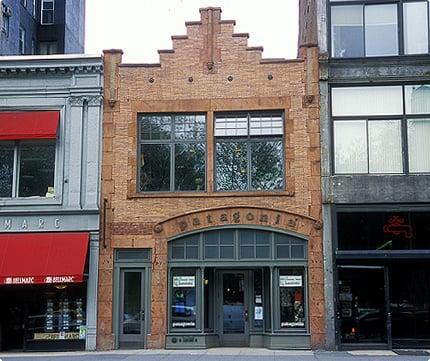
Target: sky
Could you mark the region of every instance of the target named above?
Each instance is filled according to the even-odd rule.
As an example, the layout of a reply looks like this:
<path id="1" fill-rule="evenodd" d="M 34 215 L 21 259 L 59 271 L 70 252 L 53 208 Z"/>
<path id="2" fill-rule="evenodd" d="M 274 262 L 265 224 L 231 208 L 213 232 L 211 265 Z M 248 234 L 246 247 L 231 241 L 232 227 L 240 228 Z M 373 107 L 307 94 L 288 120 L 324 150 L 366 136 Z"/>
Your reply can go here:
<path id="1" fill-rule="evenodd" d="M 297 51 L 298 13 L 298 0 L 86 0 L 86 54 L 100 54 L 103 49 L 119 48 L 124 51 L 123 62 L 134 63 L 153 63 L 159 61 L 157 49 L 172 49 L 171 35 L 186 35 L 185 21 L 191 21 L 200 20 L 199 8 L 210 6 L 222 8 L 221 18 L 225 20 L 236 20 L 235 33 L 245 32 L 250 34 L 248 41 L 249 46 L 264 46 L 263 58 L 295 58 Z"/>

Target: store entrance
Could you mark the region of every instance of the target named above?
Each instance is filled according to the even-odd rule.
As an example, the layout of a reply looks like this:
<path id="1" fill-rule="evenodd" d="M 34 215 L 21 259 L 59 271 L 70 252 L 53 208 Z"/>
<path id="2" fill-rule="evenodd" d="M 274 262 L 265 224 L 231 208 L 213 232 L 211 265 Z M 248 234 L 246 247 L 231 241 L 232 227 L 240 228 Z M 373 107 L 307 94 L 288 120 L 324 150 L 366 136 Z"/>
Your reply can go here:
<path id="1" fill-rule="evenodd" d="M 219 275 L 222 292 L 222 298 L 220 314 L 222 319 L 220 327 L 221 333 L 220 341 L 222 346 L 249 346 L 249 300 L 248 290 L 250 289 L 249 280 L 249 271 L 221 271 Z"/>
<path id="2" fill-rule="evenodd" d="M 144 288 L 145 273 L 144 269 L 121 269 L 120 297 L 120 321 L 119 344 L 120 348 L 144 348 L 145 322 L 145 301 Z"/>
<path id="3" fill-rule="evenodd" d="M 343 345 L 365 344 L 367 348 L 370 344 L 378 345 L 387 343 L 386 295 L 384 269 L 383 267 L 361 266 L 339 266 L 338 271 L 338 318 L 340 333 L 340 340 Z"/>

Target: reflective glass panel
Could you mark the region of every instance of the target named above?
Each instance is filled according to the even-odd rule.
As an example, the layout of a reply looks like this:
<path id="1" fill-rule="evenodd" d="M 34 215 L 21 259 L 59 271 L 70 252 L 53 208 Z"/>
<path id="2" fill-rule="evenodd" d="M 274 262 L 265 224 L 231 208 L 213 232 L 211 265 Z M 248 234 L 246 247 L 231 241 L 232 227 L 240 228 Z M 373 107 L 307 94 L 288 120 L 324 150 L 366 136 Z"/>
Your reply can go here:
<path id="1" fill-rule="evenodd" d="M 424 54 L 429 52 L 428 43 L 428 26 L 427 1 L 423 1 L 421 2 L 412 2 L 403 4 L 403 9 L 404 43 L 404 48 L 405 54 Z"/>
<path id="2" fill-rule="evenodd" d="M 430 114 L 430 85 L 422 84 L 417 85 L 405 86 L 405 96 L 406 114 Z"/>
<path id="3" fill-rule="evenodd" d="M 141 332 L 141 272 L 124 272 L 123 300 L 123 334 L 140 334 Z"/>
<path id="4" fill-rule="evenodd" d="M 408 119 L 407 123 L 408 137 L 409 170 L 411 173 L 430 172 L 430 119 Z"/>
<path id="5" fill-rule="evenodd" d="M 364 56 L 363 20 L 363 5 L 354 5 L 352 6 L 336 6 L 331 8 L 331 22 L 332 30 L 331 34 L 332 44 L 332 56 L 337 58 L 352 57 L 360 57 Z"/>
<path id="6" fill-rule="evenodd" d="M 201 191 L 205 189 L 205 143 L 181 143 L 175 145 L 175 191 Z"/>
<path id="7" fill-rule="evenodd" d="M 170 152 L 171 146 L 163 144 L 141 144 L 140 167 L 141 167 L 140 178 L 140 191 L 169 191 L 170 187 Z"/>
<path id="8" fill-rule="evenodd" d="M 54 194 L 55 153 L 55 142 L 50 142 L 32 143 L 20 142 L 20 162 L 19 185 L 19 197 L 26 197 L 35 196 L 46 197 Z"/>
<path id="9" fill-rule="evenodd" d="M 398 55 L 398 37 L 397 14 L 397 4 L 386 4 L 382 5 L 371 5 L 365 6 L 365 40 L 366 56 L 383 56 Z"/>
<path id="10" fill-rule="evenodd" d="M 251 186 L 253 190 L 278 190 L 282 189 L 283 183 L 283 151 L 282 140 L 277 141 L 251 142 Z"/>
<path id="11" fill-rule="evenodd" d="M 196 312 L 197 308 L 196 297 L 196 280 L 195 271 L 189 270 L 174 270 L 172 273 L 172 289 L 171 318 L 171 327 L 175 329 L 179 329 L 196 328 Z"/>
<path id="12" fill-rule="evenodd" d="M 219 191 L 243 191 L 247 189 L 247 150 L 246 143 L 222 142 L 216 143 L 216 189 Z"/>
<path id="13" fill-rule="evenodd" d="M 0 197 L 12 197 L 13 168 L 14 162 L 14 143 L 0 143 Z"/>
<path id="14" fill-rule="evenodd" d="M 304 290 L 304 274 L 302 269 L 280 269 L 279 274 L 279 280 L 280 324 L 280 329 L 299 329 L 305 327 L 305 306 L 304 301 L 305 297 Z"/>

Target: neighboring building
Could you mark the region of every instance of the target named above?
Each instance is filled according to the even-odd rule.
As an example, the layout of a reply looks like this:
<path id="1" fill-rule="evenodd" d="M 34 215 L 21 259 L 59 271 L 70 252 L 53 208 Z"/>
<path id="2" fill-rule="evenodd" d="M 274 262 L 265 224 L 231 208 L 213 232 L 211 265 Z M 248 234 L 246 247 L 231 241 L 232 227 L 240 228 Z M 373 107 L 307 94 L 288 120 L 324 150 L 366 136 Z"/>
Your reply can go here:
<path id="1" fill-rule="evenodd" d="M 1 8 L 0 19 L 0 55 L 24 55 L 39 54 L 43 55 L 80 53 L 84 53 L 85 11 L 85 0 L 1 0 L 0 4 Z"/>
<path id="2" fill-rule="evenodd" d="M 56 55 L 47 57 L 39 56 L 0 57 L 0 320 L 0 350 L 20 349 L 27 350 L 55 350 L 96 349 L 97 290 L 99 247 L 99 204 L 101 143 L 101 104 L 103 75 L 101 57 Z"/>
<path id="3" fill-rule="evenodd" d="M 324 300 L 320 179 L 320 151 L 318 85 L 318 51 L 314 26 L 312 36 L 303 22 L 299 59 L 262 59 L 262 47 L 248 47 L 246 33 L 234 33 L 234 21 L 221 19 L 220 8 L 200 8 L 201 20 L 186 23 L 187 35 L 172 36 L 173 50 L 160 50 L 160 64 L 123 64 L 121 50 L 105 50 L 105 96 L 103 136 L 102 194 L 105 213 L 102 217 L 103 246 L 100 251 L 98 326 L 98 348 L 200 348 L 222 346 L 242 346 L 278 348 L 319 348 L 324 346 Z M 304 6 L 301 10 L 303 17 L 310 9 Z"/>
<path id="4" fill-rule="evenodd" d="M 319 43 L 322 55 L 320 67 L 322 165 L 322 182 L 326 283 L 327 339 L 329 348 L 395 348 L 430 347 L 430 141 L 430 109 L 429 2 L 400 0 L 384 1 L 359 0 L 346 2 L 318 0 Z"/>

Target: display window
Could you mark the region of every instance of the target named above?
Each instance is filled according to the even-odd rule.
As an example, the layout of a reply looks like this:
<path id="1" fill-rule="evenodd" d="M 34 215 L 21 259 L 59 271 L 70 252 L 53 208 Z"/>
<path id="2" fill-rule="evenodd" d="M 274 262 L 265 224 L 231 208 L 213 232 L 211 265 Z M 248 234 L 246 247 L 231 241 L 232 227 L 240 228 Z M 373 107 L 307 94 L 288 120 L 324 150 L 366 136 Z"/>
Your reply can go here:
<path id="1" fill-rule="evenodd" d="M 190 269 L 182 270 L 178 269 L 176 270 L 172 270 L 171 304 L 171 328 L 176 330 L 185 329 L 195 329 L 197 324 L 196 317 L 197 306 L 196 297 L 196 274 L 195 270 L 188 270 Z"/>
<path id="2" fill-rule="evenodd" d="M 280 329 L 301 329 L 305 328 L 305 306 L 304 302 L 305 298 L 304 288 L 305 286 L 304 273 L 303 269 L 279 269 L 279 291 L 280 313 Z"/>

